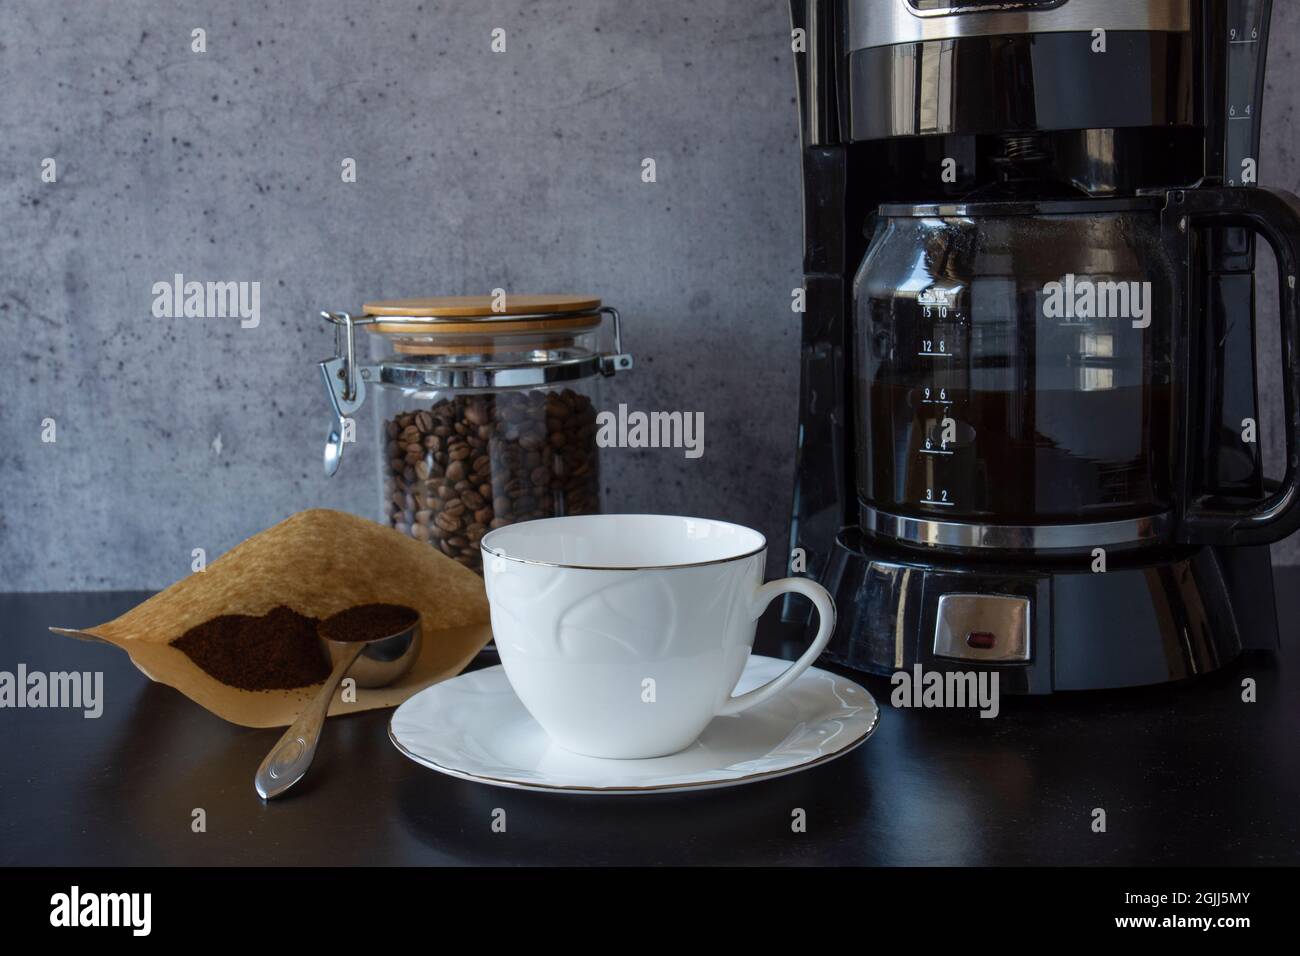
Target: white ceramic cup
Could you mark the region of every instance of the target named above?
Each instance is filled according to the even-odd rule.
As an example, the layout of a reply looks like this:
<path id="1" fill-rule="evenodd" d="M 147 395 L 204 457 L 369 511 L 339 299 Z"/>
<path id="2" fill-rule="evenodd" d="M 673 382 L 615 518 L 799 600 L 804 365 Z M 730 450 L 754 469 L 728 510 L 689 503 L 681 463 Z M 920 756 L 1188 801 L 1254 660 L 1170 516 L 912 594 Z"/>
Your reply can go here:
<path id="1" fill-rule="evenodd" d="M 717 715 L 736 715 L 780 693 L 814 662 L 827 644 L 835 623 L 834 603 L 826 590 L 810 579 L 790 578 L 762 583 L 767 543 L 760 532 L 718 520 L 652 515 L 592 515 L 534 520 L 493 530 L 480 542 L 494 636 L 509 682 L 526 708 L 557 745 L 575 753 L 604 758 L 647 758 L 674 753 L 690 746 Z M 731 696 L 750 654 L 758 618 L 772 599 L 789 591 L 807 596 L 818 609 L 820 629 L 808 650 L 779 677 L 740 696 Z"/>

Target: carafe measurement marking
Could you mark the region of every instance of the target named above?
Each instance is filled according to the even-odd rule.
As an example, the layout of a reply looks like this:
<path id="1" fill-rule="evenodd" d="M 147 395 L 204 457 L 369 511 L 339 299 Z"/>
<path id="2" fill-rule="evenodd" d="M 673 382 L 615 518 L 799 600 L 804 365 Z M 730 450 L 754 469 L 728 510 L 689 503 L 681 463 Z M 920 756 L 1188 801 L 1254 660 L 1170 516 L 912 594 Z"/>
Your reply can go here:
<path id="1" fill-rule="evenodd" d="M 1224 153 L 1224 178 L 1229 186 L 1253 185 L 1258 133 L 1254 99 L 1258 91 L 1263 54 L 1265 22 L 1262 9 L 1267 5 L 1257 0 L 1240 0 L 1235 5 L 1238 12 L 1236 25 L 1227 28 L 1228 53 L 1225 96 L 1229 134 Z"/>
<path id="2" fill-rule="evenodd" d="M 943 441 L 943 432 L 940 432 L 940 440 L 936 441 L 932 434 L 926 438 L 926 443 L 918 449 L 919 453 L 925 455 L 951 455 L 957 453 L 949 447 L 950 442 Z"/>
<path id="3" fill-rule="evenodd" d="M 962 343 L 966 314 L 957 307 L 957 294 L 952 290 L 931 288 L 922 292 L 919 298 L 921 324 L 918 333 L 916 357 L 946 364 L 943 360 L 961 358 L 962 348 L 948 348 L 953 342 Z M 929 406 L 938 410 L 923 416 L 930 419 L 926 424 L 923 445 L 915 450 L 928 463 L 924 468 L 932 472 L 931 477 L 942 477 L 932 473 L 940 470 L 937 461 L 957 455 L 958 449 L 952 439 L 950 410 L 956 403 L 950 386 L 940 384 L 948 371 L 938 372 L 931 385 L 919 387 L 919 396 L 913 392 L 913 400 L 921 407 Z M 946 488 L 927 487 L 919 505 L 955 510 L 957 505 Z"/>

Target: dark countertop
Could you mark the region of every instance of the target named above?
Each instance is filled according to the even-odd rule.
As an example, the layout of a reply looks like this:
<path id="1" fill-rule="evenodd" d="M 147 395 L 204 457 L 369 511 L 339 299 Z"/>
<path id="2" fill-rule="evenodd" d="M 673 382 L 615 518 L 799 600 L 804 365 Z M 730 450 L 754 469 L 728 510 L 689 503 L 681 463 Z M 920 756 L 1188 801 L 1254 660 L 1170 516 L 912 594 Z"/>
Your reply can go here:
<path id="1" fill-rule="evenodd" d="M 542 794 L 488 787 L 436 774 L 402 757 L 386 739 L 387 710 L 330 721 L 312 772 L 290 797 L 266 806 L 254 793 L 252 775 L 280 730 L 250 730 L 225 723 L 167 687 L 149 682 L 119 650 L 49 634 L 46 625 L 86 626 L 113 618 L 146 596 L 136 593 L 0 595 L 0 670 L 103 670 L 106 705 L 99 720 L 71 710 L 0 709 L 0 865 L 309 864 L 1300 864 L 1300 641 L 1292 625 L 1300 602 L 1300 570 L 1278 571 L 1283 648 L 1279 656 L 1253 652 L 1220 673 L 1180 685 L 1039 699 L 1004 698 L 998 719 L 980 719 L 975 711 L 894 710 L 887 679 L 859 678 L 883 706 L 882 724 L 872 739 L 846 757 L 805 773 L 732 789 L 639 797 Z M 1258 681 L 1258 703 L 1241 702 L 1241 681 L 1248 676 Z M 1107 833 L 1093 833 L 1091 813 L 1096 806 L 1107 810 Z M 807 833 L 791 833 L 793 809 L 807 811 Z M 191 831 L 193 809 L 206 810 L 207 832 Z M 759 650 L 779 650 L 779 636 L 768 626 Z M 491 831 L 496 807 L 507 811 L 507 832 Z"/>

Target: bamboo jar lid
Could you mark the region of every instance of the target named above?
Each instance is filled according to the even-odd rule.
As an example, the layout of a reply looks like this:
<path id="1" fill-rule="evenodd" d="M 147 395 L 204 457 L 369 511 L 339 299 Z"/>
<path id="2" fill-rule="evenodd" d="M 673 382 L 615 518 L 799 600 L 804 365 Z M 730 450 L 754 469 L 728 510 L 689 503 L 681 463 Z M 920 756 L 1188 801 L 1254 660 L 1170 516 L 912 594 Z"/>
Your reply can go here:
<path id="1" fill-rule="evenodd" d="M 399 336 L 419 335 L 420 341 L 403 340 L 394 344 L 397 352 L 409 354 L 489 352 L 502 350 L 504 343 L 495 337 L 538 333 L 558 335 L 563 337 L 533 346 L 560 347 L 573 336 L 597 328 L 601 322 L 601 300 L 593 297 L 568 295 L 507 295 L 500 297 L 481 296 L 447 296 L 376 301 L 363 304 L 363 314 L 373 320 L 367 327 L 373 333 Z M 488 340 L 474 344 L 465 341 L 464 336 L 485 336 Z M 437 345 L 427 337 L 444 337 L 458 340 Z"/>
<path id="2" fill-rule="evenodd" d="M 365 303 L 363 307 L 364 314 L 377 317 L 394 316 L 441 318 L 464 317 L 468 318 L 545 313 L 595 312 L 602 306 L 599 298 L 569 295 L 504 295 L 501 309 L 493 309 L 494 296 L 478 296 L 448 296 L 387 300 Z"/>
<path id="3" fill-rule="evenodd" d="M 370 328 L 381 335 L 406 332 L 460 334 L 485 331 L 484 320 L 490 321 L 493 334 L 561 329 L 579 331 L 599 324 L 601 302 L 598 298 L 568 295 L 505 295 L 499 303 L 494 296 L 451 296 L 388 300 L 364 303 L 363 313 L 376 320 Z M 402 321 L 384 322 L 383 318 L 394 318 Z M 510 316 L 520 316 L 517 322 L 508 320 Z M 418 322 L 424 317 L 430 322 Z"/>

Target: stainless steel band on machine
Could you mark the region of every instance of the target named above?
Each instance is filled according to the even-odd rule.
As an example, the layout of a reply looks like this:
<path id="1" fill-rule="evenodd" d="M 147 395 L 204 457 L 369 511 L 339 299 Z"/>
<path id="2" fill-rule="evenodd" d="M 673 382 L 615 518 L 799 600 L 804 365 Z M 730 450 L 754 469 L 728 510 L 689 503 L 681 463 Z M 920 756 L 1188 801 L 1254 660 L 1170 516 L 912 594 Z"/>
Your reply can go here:
<path id="1" fill-rule="evenodd" d="M 1102 522 L 1047 525 L 980 524 L 969 522 L 945 521 L 893 514 L 864 503 L 860 508 L 860 522 L 862 530 L 910 544 L 947 549 L 1089 553 L 1095 548 L 1118 548 L 1149 543 L 1164 539 L 1170 526 L 1169 514 Z"/>
<path id="2" fill-rule="evenodd" d="M 1186 32 L 1193 28 L 1191 0 L 1095 0 L 1089 4 L 1056 0 L 996 0 L 964 4 L 943 2 L 924 3 L 913 0 L 852 0 L 847 4 L 846 51 L 901 44 L 982 36 L 1003 36 L 1065 32 L 1091 33 L 1095 31 Z"/>

